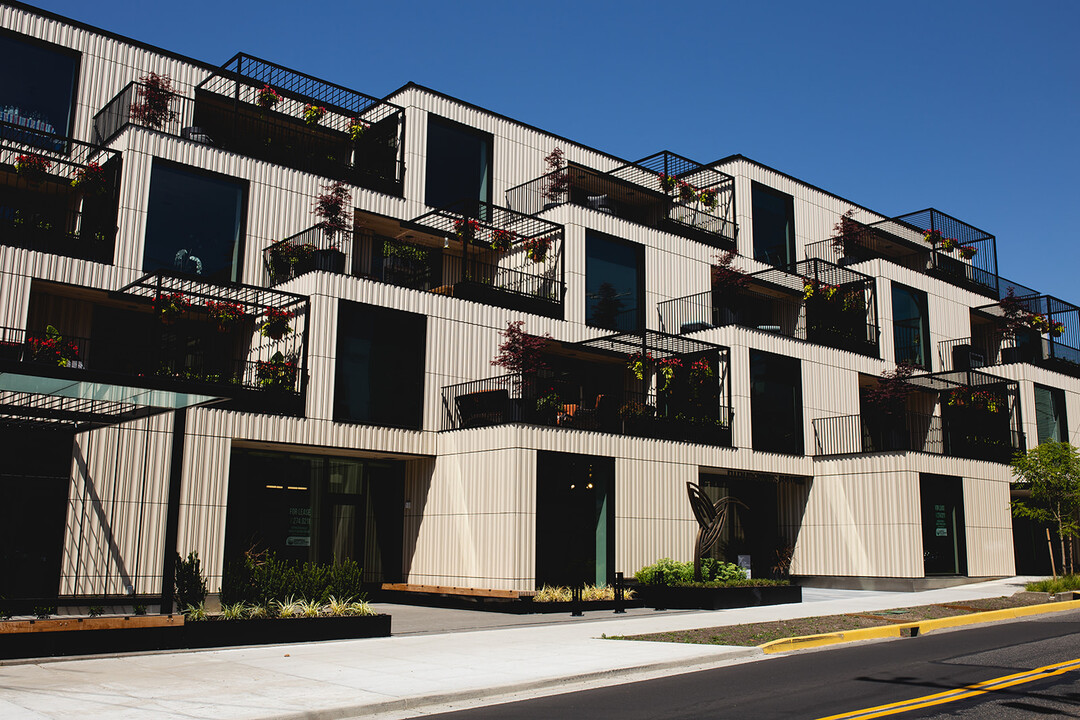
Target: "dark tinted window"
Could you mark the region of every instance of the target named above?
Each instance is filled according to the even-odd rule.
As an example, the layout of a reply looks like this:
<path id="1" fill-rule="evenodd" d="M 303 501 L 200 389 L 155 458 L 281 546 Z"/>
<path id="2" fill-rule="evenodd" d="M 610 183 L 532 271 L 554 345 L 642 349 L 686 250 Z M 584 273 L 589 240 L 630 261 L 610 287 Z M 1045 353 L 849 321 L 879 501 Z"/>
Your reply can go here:
<path id="1" fill-rule="evenodd" d="M 341 300 L 339 308 L 334 416 L 336 420 L 419 429 L 422 421 L 426 316 Z"/>
<path id="2" fill-rule="evenodd" d="M 167 270 L 187 273 L 218 281 L 239 281 L 246 182 L 155 161 L 152 172 L 148 204 L 143 267 L 146 271 Z"/>
<path id="3" fill-rule="evenodd" d="M 919 367 L 929 370 L 931 365 L 930 354 L 930 341 L 927 306 L 927 296 L 924 292 L 894 283 L 892 283 L 892 304 L 895 358 L 897 363 L 907 362 Z"/>
<path id="4" fill-rule="evenodd" d="M 793 201 L 791 196 L 753 182 L 752 187 L 752 218 L 754 253 L 755 259 L 777 266 L 783 266 L 796 262 L 795 251 L 795 235 Z"/>
<path id="5" fill-rule="evenodd" d="M 801 393 L 801 367 L 798 359 L 752 350 L 750 354 L 752 446 L 754 450 L 799 455 L 803 454 L 802 402 Z"/>
<path id="6" fill-rule="evenodd" d="M 644 255 L 642 246 L 626 242 L 587 230 L 586 237 L 586 321 L 589 325 L 615 330 L 635 330 L 641 327 L 643 316 Z"/>
<path id="7" fill-rule="evenodd" d="M 427 205 L 434 207 L 454 206 L 472 215 L 478 215 L 475 201 L 491 202 L 491 171 L 492 139 L 491 135 L 433 116 L 429 116 L 428 131 L 425 201 Z"/>
<path id="8" fill-rule="evenodd" d="M 0 32 L 0 68 L 5 68 L 0 74 L 0 121 L 65 136 L 71 136 L 73 98 L 76 87 L 80 55 L 75 51 Z M 43 138 L 34 139 L 32 135 L 18 133 L 13 139 L 40 145 L 46 142 Z M 14 134 L 10 128 L 4 134 Z M 58 150 L 63 148 L 46 147 Z"/>
<path id="9" fill-rule="evenodd" d="M 1065 396 L 1063 390 L 1035 384 L 1034 388 L 1035 398 L 1035 411 L 1039 444 L 1050 440 L 1064 443 L 1068 440 L 1065 410 Z"/>

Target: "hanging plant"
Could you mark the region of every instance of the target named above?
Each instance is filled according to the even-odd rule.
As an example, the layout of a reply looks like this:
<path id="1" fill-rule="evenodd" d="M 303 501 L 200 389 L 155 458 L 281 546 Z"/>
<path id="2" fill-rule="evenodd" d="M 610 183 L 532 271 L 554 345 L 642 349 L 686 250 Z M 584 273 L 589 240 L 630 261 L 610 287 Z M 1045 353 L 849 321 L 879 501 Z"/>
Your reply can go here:
<path id="1" fill-rule="evenodd" d="M 679 200 L 684 203 L 689 203 L 698 198 L 699 192 L 694 186 L 683 181 L 679 181 L 678 184 L 679 196 Z"/>
<path id="2" fill-rule="evenodd" d="M 167 122 L 177 118 L 179 113 L 170 109 L 171 102 L 174 95 L 169 77 L 151 72 L 140 80 L 137 90 L 139 100 L 130 107 L 131 117 L 152 128 L 162 129 Z"/>
<path id="3" fill-rule="evenodd" d="M 538 238 L 530 238 L 524 242 L 527 257 L 535 263 L 540 263 L 546 260 L 552 242 L 550 238 L 544 237 Z"/>
<path id="4" fill-rule="evenodd" d="M 961 246 L 959 249 L 959 253 L 962 258 L 966 260 L 972 259 L 977 253 L 977 249 L 972 246 Z"/>
<path id="5" fill-rule="evenodd" d="M 835 299 L 839 290 L 837 286 L 832 285 L 808 278 L 803 278 L 804 300 L 819 299 L 827 301 L 831 301 Z"/>
<path id="6" fill-rule="evenodd" d="M 175 323 L 183 313 L 191 307 L 190 302 L 184 294 L 179 292 L 159 295 L 153 300 L 153 309 L 158 315 L 161 322 L 166 325 L 171 325 Z"/>
<path id="7" fill-rule="evenodd" d="M 492 249 L 498 252 L 506 252 L 511 248 L 512 244 L 516 238 L 516 234 L 511 231 L 500 229 L 493 229 L 490 235 Z"/>
<path id="8" fill-rule="evenodd" d="M 929 230 L 925 230 L 923 234 L 923 240 L 933 246 L 938 245 L 942 240 L 942 235 L 940 230 L 934 229 Z"/>
<path id="9" fill-rule="evenodd" d="M 32 180 L 37 180 L 46 176 L 53 163 L 39 155 L 33 154 L 22 154 L 17 157 L 15 163 L 15 167 L 17 174 Z"/>
<path id="10" fill-rule="evenodd" d="M 703 206 L 709 209 L 715 209 L 718 203 L 718 190 L 714 188 L 707 188 L 700 191 L 699 200 Z"/>
<path id="11" fill-rule="evenodd" d="M 320 106 L 309 103 L 304 106 L 303 118 L 306 124 L 311 125 L 316 125 L 320 123 L 327 111 L 325 106 Z"/>
<path id="12" fill-rule="evenodd" d="M 704 384 L 715 375 L 712 365 L 707 358 L 702 357 L 695 361 L 690 365 L 689 378 L 692 383 L 696 385 L 700 385 Z"/>
<path id="13" fill-rule="evenodd" d="M 480 227 L 479 222 L 475 220 L 461 218 L 454 221 L 453 229 L 456 236 L 462 243 L 471 243 L 475 240 Z"/>
<path id="14" fill-rule="evenodd" d="M 215 301 L 211 300 L 206 302 L 205 306 L 211 318 L 216 321 L 218 331 L 223 333 L 229 331 L 235 324 L 239 322 L 246 316 L 246 312 L 242 304 L 226 301 Z"/>
<path id="15" fill-rule="evenodd" d="M 968 386 L 952 390 L 949 396 L 948 405 L 956 407 L 965 407 L 991 413 L 999 413 L 1007 410 L 1007 401 L 995 392 L 984 390 L 974 390 Z"/>
<path id="16" fill-rule="evenodd" d="M 669 388 L 674 380 L 677 373 L 682 370 L 683 366 L 682 360 L 677 357 L 668 357 L 660 359 L 657 363 L 657 392 L 664 392 Z"/>
<path id="17" fill-rule="evenodd" d="M 256 377 L 260 387 L 268 390 L 283 391 L 290 391 L 294 389 L 298 370 L 298 363 L 294 357 L 284 355 L 279 351 L 274 354 L 269 361 L 258 361 L 256 368 Z"/>
<path id="18" fill-rule="evenodd" d="M 263 88 L 257 92 L 256 103 L 261 107 L 265 109 L 271 109 L 279 103 L 282 99 L 281 95 L 275 90 L 267 84 L 264 84 Z"/>
<path id="19" fill-rule="evenodd" d="M 65 340 L 54 326 L 48 324 L 45 337 L 31 337 L 27 340 L 34 361 L 54 363 L 60 367 L 67 367 L 71 363 L 78 360 L 78 347 L 74 342 Z"/>
<path id="20" fill-rule="evenodd" d="M 274 308 L 268 308 L 264 314 L 265 319 L 261 326 L 259 331 L 262 336 L 277 340 L 290 333 L 292 329 L 289 324 L 289 320 L 295 316 L 295 313 Z"/>
<path id="21" fill-rule="evenodd" d="M 946 237 L 941 240 L 941 249 L 946 252 L 951 252 L 959 247 L 958 241 L 954 238 L 950 238 Z"/>
<path id="22" fill-rule="evenodd" d="M 347 129 L 351 139 L 354 143 L 364 134 L 366 130 L 370 128 L 370 125 L 359 118 L 353 117 L 350 121 L 349 125 Z"/>
<path id="23" fill-rule="evenodd" d="M 679 181 L 677 177 L 660 172 L 659 177 L 662 188 L 667 192 L 673 192 L 678 186 Z"/>
<path id="24" fill-rule="evenodd" d="M 104 169 L 96 162 L 90 162 L 85 168 L 76 168 L 71 182 L 71 186 L 86 195 L 98 195 L 103 194 L 106 190 L 106 175 Z"/>
<path id="25" fill-rule="evenodd" d="M 646 373 L 650 371 L 654 364 L 654 359 L 650 352 L 646 351 L 645 353 L 635 352 L 628 357 L 627 363 L 627 367 L 634 376 L 639 380 L 644 380 Z"/>

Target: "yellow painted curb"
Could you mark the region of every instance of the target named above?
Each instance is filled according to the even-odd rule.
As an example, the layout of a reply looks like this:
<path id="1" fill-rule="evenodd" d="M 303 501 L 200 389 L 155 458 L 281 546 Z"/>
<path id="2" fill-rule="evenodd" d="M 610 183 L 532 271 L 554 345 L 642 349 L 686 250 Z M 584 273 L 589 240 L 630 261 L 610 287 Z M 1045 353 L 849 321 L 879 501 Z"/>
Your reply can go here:
<path id="1" fill-rule="evenodd" d="M 772 654 L 841 643 L 901 636 L 903 630 L 917 629 L 918 634 L 924 634 L 938 629 L 1011 619 L 1027 616 L 1076 609 L 1080 609 L 1080 600 L 1074 600 L 975 613 L 950 617 L 825 634 L 787 638 L 768 642 L 758 646 L 765 654 Z"/>

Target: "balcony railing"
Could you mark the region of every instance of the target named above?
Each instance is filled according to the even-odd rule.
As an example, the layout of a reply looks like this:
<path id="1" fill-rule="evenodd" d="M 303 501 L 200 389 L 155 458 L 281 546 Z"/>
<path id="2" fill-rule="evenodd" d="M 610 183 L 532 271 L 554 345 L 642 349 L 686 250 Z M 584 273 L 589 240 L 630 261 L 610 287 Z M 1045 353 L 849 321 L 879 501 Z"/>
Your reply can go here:
<path id="1" fill-rule="evenodd" d="M 849 351 L 877 357 L 879 332 L 876 317 L 875 285 L 873 279 L 861 273 L 820 260 L 809 260 L 784 268 L 772 268 L 746 276 L 747 286 L 741 287 L 716 285 L 715 290 L 659 303 L 658 307 L 662 331 L 681 334 L 730 325 L 739 325 Z"/>
<path id="2" fill-rule="evenodd" d="M 116 228 L 116 220 L 121 158 L 115 151 L 20 125 L 0 122 L 0 243 L 54 254 L 106 263 L 112 262 Z"/>
<path id="3" fill-rule="evenodd" d="M 288 71 L 280 67 L 240 55 L 198 86 L 193 98 L 167 92 L 166 110 L 158 113 L 140 113 L 137 108 L 145 102 L 146 85 L 136 82 L 129 84 L 95 116 L 94 124 L 97 140 L 104 145 L 130 123 L 236 153 L 400 197 L 403 192 L 404 165 L 402 131 L 404 112 L 400 107 Z M 259 92 L 268 81 L 280 99 L 267 108 L 258 103 Z M 316 123 L 305 121 L 305 108 L 310 104 L 326 109 Z"/>
<path id="4" fill-rule="evenodd" d="M 807 256 L 843 265 L 850 265 L 876 258 L 886 259 L 912 270 L 941 278 L 951 283 L 991 297 L 998 297 L 999 279 L 997 273 L 996 242 L 993 236 L 936 210 L 928 209 L 869 224 L 850 221 L 844 224 L 848 231 L 839 236 L 807 245 Z"/>
<path id="5" fill-rule="evenodd" d="M 737 230 L 734 220 L 734 179 L 725 174 L 668 152 L 663 152 L 607 172 L 603 172 L 576 165 L 544 175 L 507 191 L 507 204 L 514 210 L 531 216 L 564 203 L 569 203 L 692 239 L 719 248 L 733 248 Z"/>
<path id="6" fill-rule="evenodd" d="M 720 446 L 731 446 L 731 412 L 729 407 L 717 404 L 701 406 L 692 412 L 662 394 L 625 391 L 614 393 L 590 393 L 570 380 L 548 377 L 531 377 L 518 374 L 502 376 L 444 387 L 442 393 L 445 412 L 444 431 L 517 423 L 522 423 Z"/>

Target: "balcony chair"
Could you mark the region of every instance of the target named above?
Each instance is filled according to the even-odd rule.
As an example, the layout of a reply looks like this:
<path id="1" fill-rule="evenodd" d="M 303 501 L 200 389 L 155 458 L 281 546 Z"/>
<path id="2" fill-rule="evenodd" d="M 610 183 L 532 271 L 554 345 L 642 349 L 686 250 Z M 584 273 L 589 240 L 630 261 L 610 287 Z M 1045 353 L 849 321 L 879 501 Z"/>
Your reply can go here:
<path id="1" fill-rule="evenodd" d="M 587 196 L 587 201 L 590 208 L 609 215 L 615 216 L 616 214 L 614 202 L 610 200 L 606 194 L 601 195 Z"/>
<path id="2" fill-rule="evenodd" d="M 181 129 L 181 138 L 208 145 L 214 145 L 213 140 L 205 133 L 201 127 L 193 126 L 189 126 Z"/>

